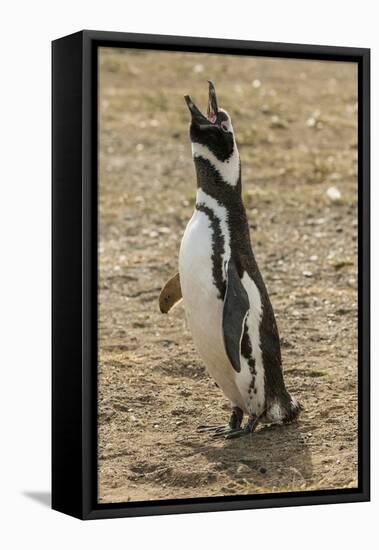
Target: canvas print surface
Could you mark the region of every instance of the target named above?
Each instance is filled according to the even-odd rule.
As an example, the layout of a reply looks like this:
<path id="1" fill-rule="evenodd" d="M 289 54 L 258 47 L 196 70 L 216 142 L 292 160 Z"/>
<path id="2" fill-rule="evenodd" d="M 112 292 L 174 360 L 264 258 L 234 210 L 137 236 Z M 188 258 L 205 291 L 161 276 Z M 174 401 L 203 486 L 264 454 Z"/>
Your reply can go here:
<path id="1" fill-rule="evenodd" d="M 357 318 L 357 67 L 355 63 L 129 49 L 100 48 L 98 64 L 98 201 L 99 206 L 98 263 L 99 268 L 98 329 L 98 502 L 105 503 L 293 492 L 357 487 L 357 355 L 358 341 Z"/>

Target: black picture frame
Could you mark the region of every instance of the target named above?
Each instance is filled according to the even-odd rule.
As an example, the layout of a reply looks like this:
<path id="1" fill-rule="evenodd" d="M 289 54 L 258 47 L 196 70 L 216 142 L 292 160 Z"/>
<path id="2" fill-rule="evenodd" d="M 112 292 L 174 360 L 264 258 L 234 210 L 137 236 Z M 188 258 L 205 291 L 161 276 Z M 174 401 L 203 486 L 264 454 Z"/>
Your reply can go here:
<path id="1" fill-rule="evenodd" d="M 52 210 L 53 214 L 52 291 L 52 508 L 81 519 L 88 519 L 227 510 L 367 501 L 370 497 L 370 240 L 370 50 L 361 48 L 307 45 L 93 31 L 82 31 L 54 41 L 52 45 Z M 356 62 L 358 66 L 358 180 L 359 184 L 358 203 L 359 275 L 358 279 L 359 393 L 359 483 L 357 489 L 343 489 L 262 495 L 201 498 L 110 504 L 97 503 L 97 209 L 97 50 L 101 46 L 199 52 Z"/>

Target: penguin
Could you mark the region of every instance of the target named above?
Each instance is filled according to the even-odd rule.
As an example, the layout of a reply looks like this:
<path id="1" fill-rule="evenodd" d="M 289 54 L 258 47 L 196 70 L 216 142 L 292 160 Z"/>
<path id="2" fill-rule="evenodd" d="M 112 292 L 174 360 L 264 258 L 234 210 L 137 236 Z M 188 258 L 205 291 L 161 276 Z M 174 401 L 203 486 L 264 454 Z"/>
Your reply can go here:
<path id="1" fill-rule="evenodd" d="M 272 305 L 252 249 L 247 216 L 241 193 L 241 164 L 231 118 L 225 110 L 218 107 L 214 84 L 210 80 L 207 116 L 203 115 L 188 95 L 184 97 L 191 116 L 189 131 L 196 174 L 197 186 L 195 209 L 182 238 L 179 255 L 179 272 L 170 279 L 161 292 L 159 302 L 161 313 L 167 313 L 175 305 L 183 300 L 188 325 L 196 348 L 209 373 L 231 404 L 231 416 L 227 425 L 199 425 L 198 432 L 210 432 L 212 436 L 230 439 L 253 433 L 259 422 L 274 424 L 288 423 L 296 419 L 302 407 L 288 392 L 284 382 L 279 334 Z M 243 425 L 243 416 L 247 414 L 247 422 Z"/>

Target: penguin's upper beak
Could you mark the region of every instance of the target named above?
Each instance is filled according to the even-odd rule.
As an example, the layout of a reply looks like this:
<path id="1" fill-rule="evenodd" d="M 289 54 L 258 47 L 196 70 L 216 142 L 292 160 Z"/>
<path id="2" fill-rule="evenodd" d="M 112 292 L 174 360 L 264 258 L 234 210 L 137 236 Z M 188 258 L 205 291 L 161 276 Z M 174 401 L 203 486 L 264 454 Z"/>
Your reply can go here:
<path id="1" fill-rule="evenodd" d="M 209 82 L 209 90 L 208 103 L 207 114 L 208 120 L 210 120 L 213 124 L 217 119 L 218 110 L 216 93 L 214 85 L 211 81 L 207 81 Z"/>
<path id="2" fill-rule="evenodd" d="M 193 102 L 190 96 L 188 95 L 185 96 L 185 100 L 190 111 L 192 116 L 192 121 L 196 123 L 201 127 L 213 125 L 216 122 L 217 118 L 218 111 L 216 94 L 214 84 L 209 80 L 209 92 L 207 113 L 207 117 L 204 116 Z"/>

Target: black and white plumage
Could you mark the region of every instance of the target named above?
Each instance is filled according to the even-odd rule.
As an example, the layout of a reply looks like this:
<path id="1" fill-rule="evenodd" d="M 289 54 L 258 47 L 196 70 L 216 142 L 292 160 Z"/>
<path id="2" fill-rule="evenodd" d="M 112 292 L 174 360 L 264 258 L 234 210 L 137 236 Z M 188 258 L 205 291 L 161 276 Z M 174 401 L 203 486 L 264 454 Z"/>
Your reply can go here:
<path id="1" fill-rule="evenodd" d="M 176 282 L 176 298 L 172 300 L 172 294 L 162 291 L 161 299 L 173 303 L 182 296 L 189 328 L 195 345 L 209 372 L 232 405 L 232 414 L 228 427 L 217 426 L 203 427 L 203 431 L 212 430 L 216 436 L 233 437 L 252 432 L 258 421 L 273 423 L 289 422 L 299 414 L 300 406 L 289 394 L 284 385 L 279 336 L 274 314 L 266 288 L 256 262 L 251 245 L 248 222 L 241 194 L 241 171 L 239 154 L 230 117 L 226 111 L 218 109 L 214 85 L 209 82 L 209 99 L 207 118 L 200 112 L 188 95 L 185 99 L 191 114 L 190 135 L 197 178 L 197 191 L 195 211 L 187 226 L 181 244 L 179 258 L 179 275 L 171 280 Z M 244 412 L 249 418 L 245 428 L 240 427 Z"/>

